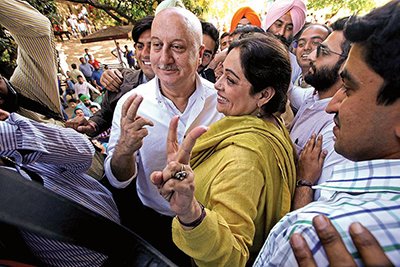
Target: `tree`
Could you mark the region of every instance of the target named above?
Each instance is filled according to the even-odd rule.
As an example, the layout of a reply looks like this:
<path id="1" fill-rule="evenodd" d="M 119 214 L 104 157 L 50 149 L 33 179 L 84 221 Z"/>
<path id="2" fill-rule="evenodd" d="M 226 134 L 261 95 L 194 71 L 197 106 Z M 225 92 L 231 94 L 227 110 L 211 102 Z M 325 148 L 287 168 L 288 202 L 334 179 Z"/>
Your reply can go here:
<path id="1" fill-rule="evenodd" d="M 137 20 L 147 15 L 154 14 L 155 9 L 162 0 L 67 0 L 70 2 L 90 5 L 96 8 L 104 11 L 110 16 L 119 24 L 124 24 L 133 23 Z M 198 16 L 200 16 L 207 11 L 208 0 L 202 0 L 198 1 L 194 0 L 183 0 L 184 6 Z"/>
<path id="2" fill-rule="evenodd" d="M 363 13 L 372 9 L 375 5 L 375 1 L 373 0 L 309 0 L 308 3 L 307 8 L 310 9 L 318 10 L 326 8 L 330 8 L 331 10 L 331 14 L 334 15 L 341 9 L 346 9 L 353 13 Z"/>

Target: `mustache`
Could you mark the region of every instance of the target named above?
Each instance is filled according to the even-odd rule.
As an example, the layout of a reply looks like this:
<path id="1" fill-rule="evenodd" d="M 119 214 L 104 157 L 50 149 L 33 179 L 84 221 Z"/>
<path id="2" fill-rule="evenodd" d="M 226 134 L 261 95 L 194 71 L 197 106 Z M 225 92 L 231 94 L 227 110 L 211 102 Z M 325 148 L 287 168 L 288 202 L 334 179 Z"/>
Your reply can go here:
<path id="1" fill-rule="evenodd" d="M 168 65 L 161 64 L 157 66 L 160 70 L 172 71 L 176 71 L 179 70 L 177 66 L 175 65 L 168 64 Z"/>

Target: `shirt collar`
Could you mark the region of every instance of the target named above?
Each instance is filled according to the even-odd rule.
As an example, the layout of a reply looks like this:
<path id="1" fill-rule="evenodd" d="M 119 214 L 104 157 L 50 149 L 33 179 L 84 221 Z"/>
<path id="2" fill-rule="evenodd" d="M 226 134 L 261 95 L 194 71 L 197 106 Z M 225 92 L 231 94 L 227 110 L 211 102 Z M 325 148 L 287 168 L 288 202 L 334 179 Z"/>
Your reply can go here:
<path id="1" fill-rule="evenodd" d="M 325 183 L 312 187 L 315 189 L 343 192 L 352 192 L 356 193 L 369 192 L 389 192 L 400 193 L 400 160 L 389 160 L 381 159 L 379 160 L 375 160 L 356 162 L 351 162 L 341 165 L 335 166 L 331 179 L 327 180 Z"/>

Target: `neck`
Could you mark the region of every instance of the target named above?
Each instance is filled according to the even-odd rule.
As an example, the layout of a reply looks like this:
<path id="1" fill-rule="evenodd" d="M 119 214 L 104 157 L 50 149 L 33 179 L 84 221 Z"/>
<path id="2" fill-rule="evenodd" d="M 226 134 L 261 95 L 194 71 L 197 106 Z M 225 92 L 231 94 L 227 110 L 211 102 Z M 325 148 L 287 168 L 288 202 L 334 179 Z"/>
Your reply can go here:
<path id="1" fill-rule="evenodd" d="M 339 79 L 335 84 L 328 89 L 324 91 L 321 92 L 317 90 L 318 91 L 319 99 L 324 99 L 333 97 L 337 91 L 341 88 L 343 84 L 341 80 Z"/>
<path id="2" fill-rule="evenodd" d="M 184 112 L 185 109 L 187 105 L 189 97 L 191 96 L 196 89 L 196 82 L 195 77 L 192 82 L 178 87 L 173 87 L 171 88 L 159 81 L 160 86 L 160 90 L 162 94 L 173 102 L 180 112 Z"/>

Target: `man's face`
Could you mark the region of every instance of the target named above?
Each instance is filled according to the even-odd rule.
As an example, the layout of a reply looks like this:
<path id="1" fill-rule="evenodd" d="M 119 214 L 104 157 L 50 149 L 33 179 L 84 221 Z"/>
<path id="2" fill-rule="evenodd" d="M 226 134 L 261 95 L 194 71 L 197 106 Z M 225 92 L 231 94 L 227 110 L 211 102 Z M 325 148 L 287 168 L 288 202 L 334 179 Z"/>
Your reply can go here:
<path id="1" fill-rule="evenodd" d="M 142 70 L 146 77 L 150 79 L 154 77 L 154 72 L 151 66 L 150 58 L 151 38 L 151 29 L 144 31 L 140 36 L 137 43 L 136 42 L 134 46 L 135 48 L 135 56 L 137 60 L 139 66 L 141 70 Z"/>
<path id="2" fill-rule="evenodd" d="M 83 102 L 86 107 L 87 105 L 87 107 L 91 105 L 90 100 L 89 99 L 85 99 Z"/>
<path id="3" fill-rule="evenodd" d="M 290 13 L 287 13 L 281 17 L 274 22 L 267 31 L 270 32 L 276 36 L 287 46 L 289 46 L 293 39 L 293 24 L 292 19 Z"/>
<path id="4" fill-rule="evenodd" d="M 220 40 L 220 49 L 221 51 L 229 47 L 230 43 L 231 43 L 230 38 L 230 36 L 228 35 L 226 36 Z"/>
<path id="5" fill-rule="evenodd" d="M 304 78 L 306 82 L 314 87 L 317 91 L 322 92 L 327 90 L 332 87 L 335 83 L 339 81 L 339 76 L 338 72 L 342 64 L 338 61 L 343 58 L 337 54 L 342 54 L 342 50 L 341 45 L 344 40 L 344 36 L 342 31 L 335 31 L 321 44 L 321 48 L 315 50 L 310 53 L 308 57 L 310 61 L 310 67 L 309 71 Z"/>
<path id="6" fill-rule="evenodd" d="M 83 84 L 84 81 L 83 77 L 78 77 L 78 82 L 79 84 Z"/>
<path id="7" fill-rule="evenodd" d="M 244 18 L 241 19 L 238 23 L 237 28 L 242 27 L 247 25 L 251 25 L 251 23 L 248 19 L 244 17 Z"/>
<path id="8" fill-rule="evenodd" d="M 372 70 L 365 62 L 363 58 L 364 52 L 361 46 L 355 44 L 350 51 L 349 57 L 341 73 L 344 85 L 333 98 L 326 109 L 327 113 L 335 113 L 335 126 L 333 131 L 336 138 L 335 149 L 338 153 L 351 160 L 358 161 L 374 159 L 395 158 L 399 158 L 400 116 L 400 99 L 390 105 L 377 105 L 377 99 L 378 93 L 385 82 L 382 77 Z"/>
<path id="9" fill-rule="evenodd" d="M 203 34 L 203 43 L 205 47 L 201 63 L 198 68 L 198 70 L 199 72 L 205 69 L 209 64 L 214 57 L 214 49 L 216 44 L 215 42 L 209 35 Z"/>
<path id="10" fill-rule="evenodd" d="M 174 90 L 181 87 L 192 86 L 199 62 L 203 54 L 203 46 L 196 40 L 192 29 L 190 29 L 182 15 L 174 13 L 173 14 L 168 10 L 158 14 L 153 21 L 151 33 L 151 47 L 150 58 L 153 70 L 160 80 L 162 86 Z"/>
<path id="11" fill-rule="evenodd" d="M 85 63 L 85 59 L 83 58 L 81 58 L 79 59 L 82 64 Z"/>
<path id="12" fill-rule="evenodd" d="M 297 42 L 297 47 L 295 52 L 298 64 L 303 69 L 308 71 L 310 64 L 308 57 L 309 54 L 316 49 L 318 45 L 326 39 L 328 35 L 328 30 L 320 25 L 314 25 L 306 29 L 301 35 Z"/>

